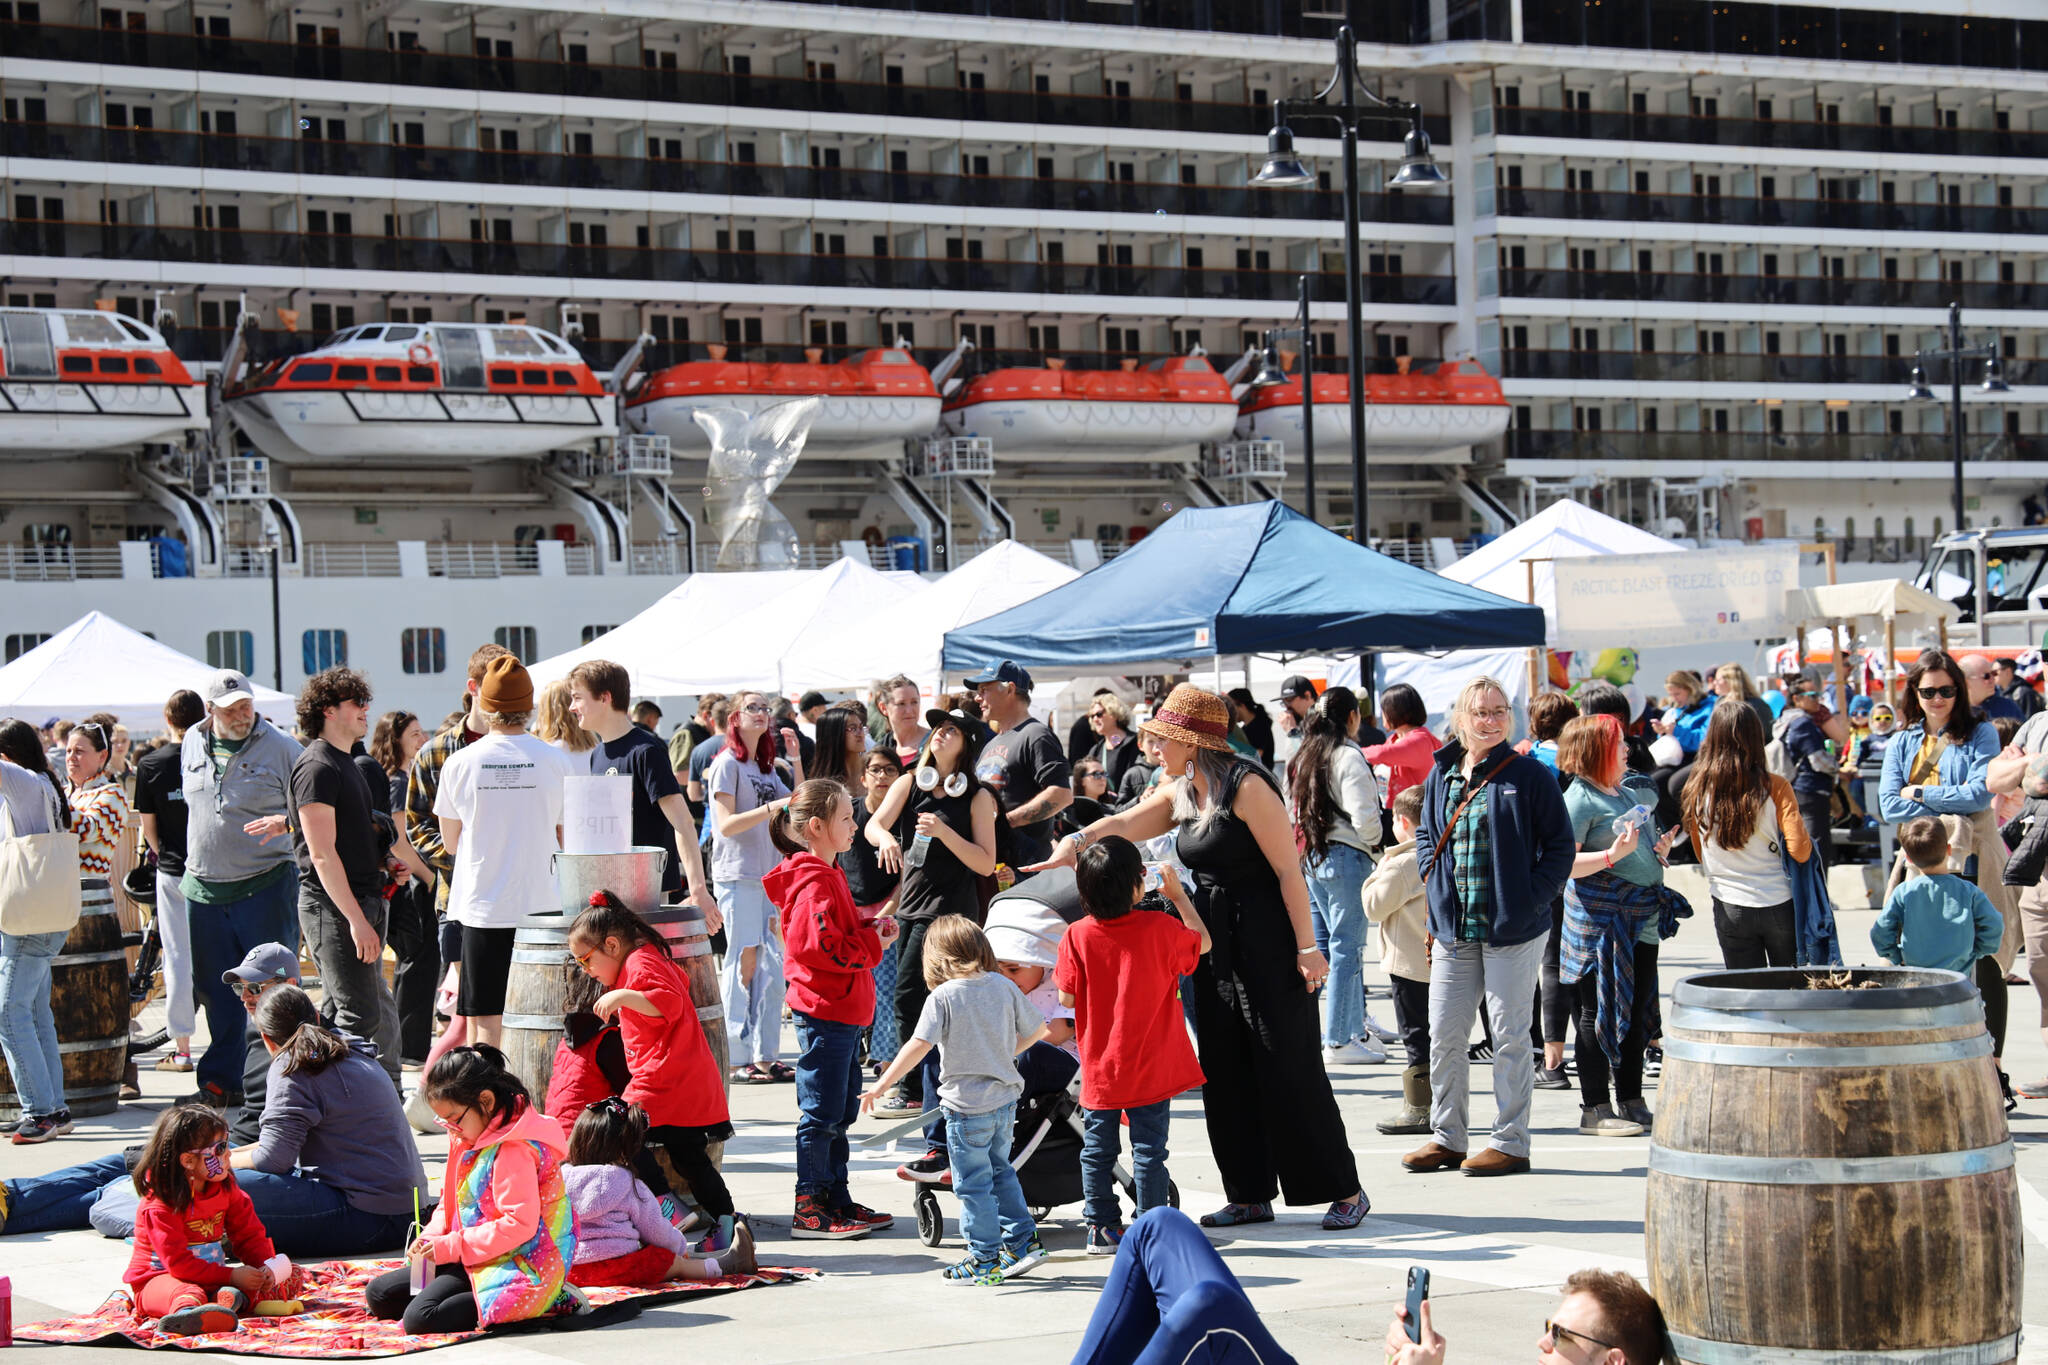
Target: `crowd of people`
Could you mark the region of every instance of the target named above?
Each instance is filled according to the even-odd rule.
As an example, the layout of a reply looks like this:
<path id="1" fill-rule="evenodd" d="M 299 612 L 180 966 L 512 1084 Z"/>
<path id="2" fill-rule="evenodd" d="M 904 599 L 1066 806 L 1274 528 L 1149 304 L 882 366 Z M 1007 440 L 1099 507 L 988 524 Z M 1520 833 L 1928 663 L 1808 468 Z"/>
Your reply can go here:
<path id="1" fill-rule="evenodd" d="M 1170 1246 L 1190 1233 L 1273 1221 L 1276 1203 L 1320 1206 L 1325 1230 L 1356 1229 L 1370 1209 L 1329 1075 L 1403 1052 L 1402 1105 L 1377 1128 L 1428 1139 L 1401 1160 L 1410 1172 L 1527 1173 L 1532 1090 L 1578 1088 L 1584 1135 L 1642 1136 L 1661 1035 L 1658 950 L 1694 911 L 1666 880 L 1669 862 L 1698 862 L 1729 969 L 1828 962 L 1834 925 L 1821 878 L 1836 828 L 1870 818 L 1897 825 L 1901 855 L 1872 944 L 1886 960 L 1971 975 L 2002 1055 L 2008 975 L 2024 937 L 2048 1035 L 2048 719 L 2007 661 L 1924 653 L 1897 706 L 1858 697 L 1836 715 L 1817 670 L 1794 667 L 1761 694 L 1740 664 L 1670 675 L 1662 705 L 1643 709 L 1606 681 L 1536 696 L 1521 717 L 1496 679 L 1469 679 L 1436 731 L 1420 694 L 1400 684 L 1371 699 L 1294 676 L 1271 701 L 1182 684 L 1161 698 L 1096 692 L 1064 740 L 1045 724 L 1029 670 L 1007 661 L 929 702 L 909 677 L 883 679 L 863 699 L 708 693 L 667 739 L 621 665 L 594 659 L 540 689 L 508 650 L 488 644 L 469 657 L 461 706 L 437 724 L 398 710 L 374 718 L 369 680 L 343 667 L 308 680 L 290 733 L 257 713 L 248 679 L 230 669 L 166 702 L 162 739 L 136 756 L 111 715 L 53 728 L 0 722 L 0 797 L 12 836 L 74 832 L 82 883 L 151 884 L 168 1018 L 159 1070 L 194 1072 L 196 1092 L 163 1114 L 143 1148 L 5 1187 L 0 1213 L 10 1231 L 88 1225 L 137 1238 L 135 1302 L 179 1331 L 214 1332 L 291 1287 L 290 1259 L 405 1248 L 426 1273 L 372 1286 L 372 1311 L 436 1332 L 560 1311 L 580 1286 L 716 1276 L 753 1266 L 752 1236 L 718 1169 L 731 1085 L 792 1084 L 798 1113 L 792 1237 L 856 1240 L 893 1225 L 848 1186 L 848 1133 L 864 1110 L 922 1126 L 927 1149 L 897 1174 L 959 1198 L 968 1253 L 944 1278 L 984 1286 L 1031 1272 L 1045 1255 L 1009 1152 L 1019 1107 L 1078 1085 L 1085 1245 L 1091 1254 L 1169 1258 L 1210 1289 L 1173 1298 L 1229 1316 L 1235 1284 Z M 696 906 L 714 940 L 728 1060 L 722 1075 L 667 940 L 611 895 L 595 897 L 572 924 L 564 1035 L 548 1087 L 517 1074 L 500 1050 L 517 925 L 558 908 L 548 858 L 560 845 L 565 779 L 582 774 L 630 778 L 632 844 L 664 852 L 663 901 Z M 12 1140 L 31 1145 L 71 1129 L 49 992 L 62 932 L 0 936 L 0 1039 L 23 1113 Z M 1182 1229 L 1167 1212 L 1168 1103 L 1196 1089 L 1227 1202 Z M 1641 1306 L 1605 1279 L 1551 1326 L 1639 1361 Z M 1470 1070 L 1490 1062 L 1498 1115 L 1481 1150 L 1468 1132 Z M 450 1141 L 448 1184 L 431 1199 L 408 1124 Z M 1376 923 L 1391 1027 L 1373 1013 L 1364 964 Z M 1405 1360 L 1442 1358 L 1429 1322 L 1397 1325 Z M 1129 1235 L 1114 1174 L 1125 1128 L 1132 1146 Z M 224 1238 L 176 1245 L 196 1208 Z M 1099 1322 L 1098 1346 L 1129 1339 L 1131 1324 Z M 1874 813 L 1844 780 L 1877 776 Z M 302 955 L 317 971 L 320 1005 L 299 988 Z"/>

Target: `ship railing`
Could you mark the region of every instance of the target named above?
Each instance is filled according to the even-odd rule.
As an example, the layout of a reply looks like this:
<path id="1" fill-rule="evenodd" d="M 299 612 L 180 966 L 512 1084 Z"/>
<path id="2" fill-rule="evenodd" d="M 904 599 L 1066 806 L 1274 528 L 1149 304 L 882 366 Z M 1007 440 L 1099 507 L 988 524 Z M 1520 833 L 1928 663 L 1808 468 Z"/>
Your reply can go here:
<path id="1" fill-rule="evenodd" d="M 122 556 L 118 546 L 89 547 L 65 545 L 30 546 L 0 545 L 0 577 L 15 581 L 73 581 L 83 579 L 117 579 L 123 576 Z"/>
<path id="2" fill-rule="evenodd" d="M 1222 443 L 1205 450 L 1205 474 L 1212 478 L 1239 479 L 1284 477 L 1286 470 L 1284 447 L 1278 440 L 1260 439 Z"/>
<path id="3" fill-rule="evenodd" d="M 448 578 L 487 579 L 511 576 L 532 576 L 540 573 L 538 550 L 530 545 L 491 543 L 462 543 L 428 542 L 427 549 L 429 575 Z"/>
<path id="4" fill-rule="evenodd" d="M 995 471 L 992 439 L 983 437 L 930 438 L 910 459 L 910 475 L 920 478 L 993 478 Z"/>

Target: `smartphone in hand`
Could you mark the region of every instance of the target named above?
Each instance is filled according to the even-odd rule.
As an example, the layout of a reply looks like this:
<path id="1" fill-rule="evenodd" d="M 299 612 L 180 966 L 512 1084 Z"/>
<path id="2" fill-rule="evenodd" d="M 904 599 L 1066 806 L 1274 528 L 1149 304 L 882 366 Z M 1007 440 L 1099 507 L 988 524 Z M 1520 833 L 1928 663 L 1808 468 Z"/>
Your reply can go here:
<path id="1" fill-rule="evenodd" d="M 1429 1294 L 1430 1272 L 1426 1267 L 1411 1266 L 1408 1272 L 1406 1306 L 1404 1326 L 1411 1341 L 1421 1343 L 1421 1326 L 1420 1311 Z"/>

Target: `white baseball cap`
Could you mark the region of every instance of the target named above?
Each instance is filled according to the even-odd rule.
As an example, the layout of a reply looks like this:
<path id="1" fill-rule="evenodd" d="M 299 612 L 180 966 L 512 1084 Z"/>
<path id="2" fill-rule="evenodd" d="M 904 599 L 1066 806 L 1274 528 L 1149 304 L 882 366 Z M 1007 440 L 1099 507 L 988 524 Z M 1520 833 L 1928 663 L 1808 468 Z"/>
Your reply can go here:
<path id="1" fill-rule="evenodd" d="M 244 700 L 253 702 L 255 698 L 252 684 L 244 674 L 236 670 L 222 669 L 215 674 L 208 684 L 205 693 L 205 701 L 210 708 L 226 708 Z"/>

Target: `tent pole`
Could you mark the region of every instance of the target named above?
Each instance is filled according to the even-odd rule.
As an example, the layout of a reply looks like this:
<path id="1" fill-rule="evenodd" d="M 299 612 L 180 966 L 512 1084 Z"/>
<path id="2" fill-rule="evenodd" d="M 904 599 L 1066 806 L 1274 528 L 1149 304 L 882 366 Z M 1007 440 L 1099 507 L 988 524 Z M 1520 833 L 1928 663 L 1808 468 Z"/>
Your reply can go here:
<path id="1" fill-rule="evenodd" d="M 1842 713 L 1846 716 L 1849 703 L 1849 694 L 1847 678 L 1846 641 L 1843 628 L 1844 624 L 1839 618 L 1830 623 L 1831 641 L 1835 656 L 1835 673 L 1837 689 L 1836 699 Z"/>
<path id="2" fill-rule="evenodd" d="M 1530 648 L 1528 655 L 1529 697 L 1531 704 L 1541 692 L 1541 673 L 1539 660 L 1544 646 Z M 1526 583 L 1526 600 L 1531 605 L 1536 605 L 1535 582 L 1536 559 L 1525 559 Z"/>
<path id="3" fill-rule="evenodd" d="M 1896 717 L 1896 703 L 1894 678 L 1895 668 L 1895 618 L 1886 616 L 1884 626 L 1884 676 L 1885 698 L 1888 704 L 1894 707 L 1894 714 Z"/>

